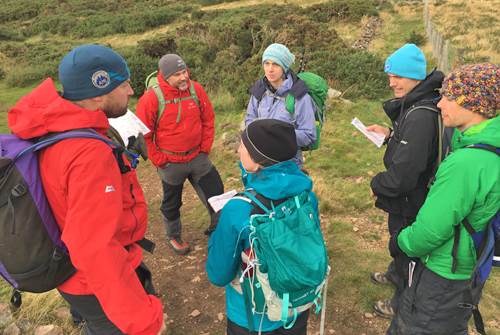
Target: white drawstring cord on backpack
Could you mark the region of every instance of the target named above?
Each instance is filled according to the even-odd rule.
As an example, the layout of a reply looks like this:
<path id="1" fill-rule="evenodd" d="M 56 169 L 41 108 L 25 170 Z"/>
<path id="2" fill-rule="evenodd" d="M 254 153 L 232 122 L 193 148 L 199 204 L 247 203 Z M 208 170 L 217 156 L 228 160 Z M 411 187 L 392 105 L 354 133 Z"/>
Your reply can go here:
<path id="1" fill-rule="evenodd" d="M 328 275 L 327 275 L 323 289 L 324 290 L 323 294 L 322 309 L 321 313 L 320 330 L 320 335 L 324 335 L 325 322 L 326 306 L 327 295 L 328 281 Z M 330 269 L 328 266 L 328 274 L 330 270 Z"/>

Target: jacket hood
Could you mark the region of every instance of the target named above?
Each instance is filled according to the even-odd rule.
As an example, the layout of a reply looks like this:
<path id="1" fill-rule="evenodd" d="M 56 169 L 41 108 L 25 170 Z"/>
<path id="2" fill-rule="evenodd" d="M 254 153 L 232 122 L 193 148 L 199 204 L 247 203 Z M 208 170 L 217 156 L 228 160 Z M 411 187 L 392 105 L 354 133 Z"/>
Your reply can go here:
<path id="1" fill-rule="evenodd" d="M 422 81 L 406 95 L 404 97 L 391 99 L 383 103 L 384 110 L 391 119 L 395 119 L 401 110 L 410 107 L 418 102 L 427 101 L 434 101 L 433 104 L 437 103 L 436 99 L 440 96 L 439 92 L 445 75 L 440 71 L 434 70 Z"/>
<path id="2" fill-rule="evenodd" d="M 74 129 L 87 128 L 92 128 L 104 133 L 110 127 L 106 116 L 102 110 L 91 111 L 76 105 L 60 96 L 51 78 L 48 78 L 43 82 L 30 93 L 19 100 L 8 112 L 8 125 L 12 132 L 19 137 L 25 139 L 30 139 L 45 135 L 51 132 L 60 132 Z"/>
<path id="3" fill-rule="evenodd" d="M 242 180 L 246 190 L 253 189 L 258 193 L 271 200 L 277 200 L 294 196 L 306 190 L 312 190 L 312 180 L 300 170 L 296 163 L 292 161 L 285 161 L 262 169 L 256 173 L 249 173 L 244 169 L 240 162 L 240 168 L 242 172 Z"/>
<path id="4" fill-rule="evenodd" d="M 496 117 L 492 119 L 486 120 L 467 129 L 463 132 L 456 130 L 455 131 L 452 142 L 453 150 L 465 147 L 466 146 L 474 144 L 486 144 L 494 146 L 500 149 L 500 116 L 496 116 Z"/>
<path id="5" fill-rule="evenodd" d="M 181 94 L 181 92 L 189 91 L 189 88 L 191 84 L 191 80 L 189 77 L 188 82 L 188 89 L 184 91 L 180 91 L 179 89 L 172 86 L 164 79 L 159 70 L 157 76 L 157 77 L 159 85 L 164 93 L 169 96 L 172 95 L 176 96 Z"/>

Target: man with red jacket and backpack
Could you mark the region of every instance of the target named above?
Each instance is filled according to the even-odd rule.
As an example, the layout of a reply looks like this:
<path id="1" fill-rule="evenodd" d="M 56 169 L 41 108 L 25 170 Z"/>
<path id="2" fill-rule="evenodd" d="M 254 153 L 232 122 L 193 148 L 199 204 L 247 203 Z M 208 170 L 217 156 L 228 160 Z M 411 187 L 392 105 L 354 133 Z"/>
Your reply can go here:
<path id="1" fill-rule="evenodd" d="M 59 292 L 75 312 L 83 317 L 85 334 L 100 335 L 120 334 L 153 335 L 160 334 L 164 328 L 162 305 L 159 299 L 154 295 L 149 272 L 142 263 L 142 248 L 136 243 L 143 239 L 147 225 L 147 209 L 145 200 L 135 172 L 125 157 L 113 151 L 109 144 L 94 138 L 69 138 L 56 143 L 42 150 L 39 154 L 40 174 L 46 195 L 61 231 L 61 238 L 67 248 L 72 263 L 76 270 L 75 274 L 58 287 Z M 111 49 L 98 45 L 82 45 L 70 51 L 62 60 L 59 66 L 59 78 L 64 90 L 61 96 L 50 77 L 22 99 L 8 112 L 9 129 L 20 138 L 33 140 L 50 134 L 85 128 L 106 138 L 106 132 L 109 127 L 108 118 L 118 117 L 126 113 L 129 98 L 133 93 L 129 80 L 130 74 L 125 60 Z"/>
<path id="2" fill-rule="evenodd" d="M 211 223 L 205 233 L 209 235 L 215 227 L 215 213 L 208 204 L 207 199 L 223 193 L 223 184 L 218 172 L 208 157 L 214 140 L 214 113 L 212 105 L 206 93 L 200 84 L 190 79 L 188 70 L 184 61 L 177 54 L 166 54 L 159 60 L 159 69 L 157 77 L 158 85 L 146 91 L 139 101 L 137 107 L 137 115 L 152 131 L 145 138 L 148 150 L 149 157 L 158 170 L 162 183 L 164 195 L 160 209 L 163 215 L 168 243 L 177 254 L 187 254 L 191 247 L 181 238 L 181 229 L 180 208 L 182 204 L 182 192 L 184 182 L 187 178 L 210 213 Z"/>

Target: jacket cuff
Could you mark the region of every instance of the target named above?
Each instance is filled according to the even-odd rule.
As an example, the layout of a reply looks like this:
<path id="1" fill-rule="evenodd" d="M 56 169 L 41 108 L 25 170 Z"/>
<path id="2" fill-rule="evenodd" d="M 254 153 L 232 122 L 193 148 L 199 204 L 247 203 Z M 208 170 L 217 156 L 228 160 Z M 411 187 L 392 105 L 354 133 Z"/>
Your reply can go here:
<path id="1" fill-rule="evenodd" d="M 401 230 L 400 230 L 391 236 L 391 237 L 389 241 L 389 247 L 390 255 L 394 258 L 400 255 L 403 255 L 404 253 L 401 249 L 398 244 L 398 237 Z"/>
<path id="2" fill-rule="evenodd" d="M 392 128 L 389 127 L 390 132 L 388 136 L 384 139 L 383 145 L 386 145 L 393 136 L 394 132 Z"/>

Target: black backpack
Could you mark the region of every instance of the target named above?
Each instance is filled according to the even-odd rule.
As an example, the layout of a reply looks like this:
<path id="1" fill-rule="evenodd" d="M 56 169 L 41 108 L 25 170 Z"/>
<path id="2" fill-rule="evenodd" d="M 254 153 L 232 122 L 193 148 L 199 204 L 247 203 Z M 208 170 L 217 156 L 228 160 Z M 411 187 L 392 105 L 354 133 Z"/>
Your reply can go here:
<path id="1" fill-rule="evenodd" d="M 0 275 L 15 289 L 10 303 L 17 307 L 21 305 L 20 291 L 24 291 L 36 293 L 45 292 L 57 287 L 75 273 L 75 269 L 71 263 L 67 250 L 61 239 L 61 233 L 52 213 L 51 209 L 44 192 L 39 172 L 38 159 L 38 151 L 64 139 L 75 138 L 88 138 L 102 141 L 111 147 L 122 174 L 131 170 L 123 161 L 124 148 L 90 129 L 84 129 L 59 133 L 42 138 L 35 142 L 23 140 L 16 136 L 4 134 L 0 135 L 0 246 Z"/>
<path id="2" fill-rule="evenodd" d="M 427 187 L 430 188 L 434 182 L 437 171 L 440 164 L 446 157 L 450 153 L 451 149 L 451 145 L 454 129 L 445 127 L 443 123 L 440 109 L 436 107 L 435 103 L 438 99 L 433 100 L 424 100 L 410 107 L 402 118 L 400 123 L 397 129 L 394 129 L 394 135 L 396 139 L 400 138 L 399 131 L 407 117 L 414 111 L 418 109 L 427 111 L 438 114 L 436 126 L 438 130 L 438 154 L 434 162 L 431 175 L 428 182 Z"/>

